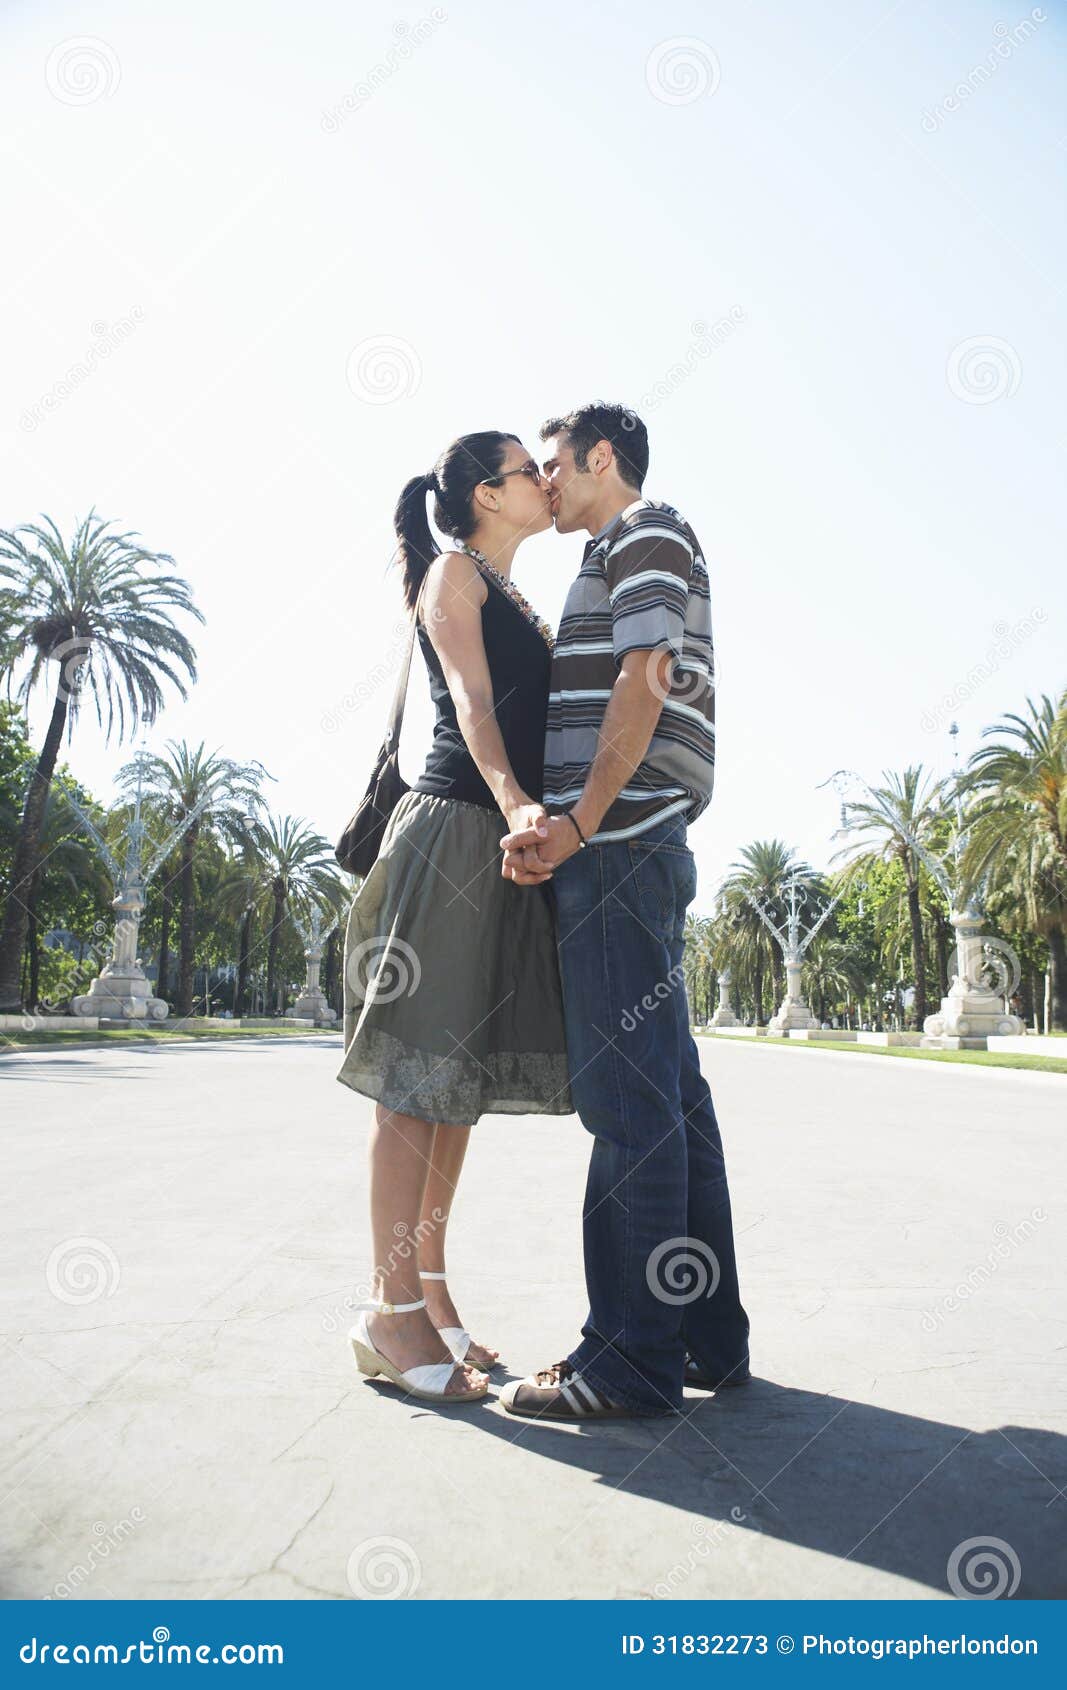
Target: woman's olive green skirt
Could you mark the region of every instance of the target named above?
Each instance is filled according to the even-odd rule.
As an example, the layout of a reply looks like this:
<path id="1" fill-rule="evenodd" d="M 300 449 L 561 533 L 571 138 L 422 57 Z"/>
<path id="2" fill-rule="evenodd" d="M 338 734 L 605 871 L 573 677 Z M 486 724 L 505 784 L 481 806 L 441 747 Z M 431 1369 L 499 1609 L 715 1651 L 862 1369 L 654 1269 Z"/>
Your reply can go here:
<path id="1" fill-rule="evenodd" d="M 336 1078 L 391 1110 L 433 1122 L 470 1125 L 484 1113 L 567 1114 L 572 1111 L 550 884 L 524 888 L 502 877 L 500 839 L 507 827 L 498 811 L 410 790 L 391 816 L 377 862 L 354 898 L 347 924 L 344 975 L 344 1060 Z"/>

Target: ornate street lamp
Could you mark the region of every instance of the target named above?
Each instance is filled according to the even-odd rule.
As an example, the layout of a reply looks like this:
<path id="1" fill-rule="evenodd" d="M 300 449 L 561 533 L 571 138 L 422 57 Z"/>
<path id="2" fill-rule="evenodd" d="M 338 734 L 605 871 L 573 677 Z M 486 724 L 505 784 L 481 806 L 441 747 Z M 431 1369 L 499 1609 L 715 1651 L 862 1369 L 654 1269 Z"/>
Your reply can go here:
<path id="1" fill-rule="evenodd" d="M 110 905 L 116 914 L 115 935 L 111 956 L 86 993 L 72 999 L 72 1013 L 79 1016 L 95 1016 L 106 1019 L 163 1021 L 169 1013 L 167 1001 L 153 996 L 137 950 L 139 927 L 144 911 L 146 887 L 176 843 L 210 801 L 209 793 L 181 820 L 143 867 L 142 856 L 146 830 L 141 818 L 143 767 L 143 752 L 137 755 L 138 776 L 133 815 L 122 836 L 126 849 L 121 867 L 91 818 L 72 791 L 62 781 L 58 782 L 80 823 L 92 839 L 117 891 Z"/>

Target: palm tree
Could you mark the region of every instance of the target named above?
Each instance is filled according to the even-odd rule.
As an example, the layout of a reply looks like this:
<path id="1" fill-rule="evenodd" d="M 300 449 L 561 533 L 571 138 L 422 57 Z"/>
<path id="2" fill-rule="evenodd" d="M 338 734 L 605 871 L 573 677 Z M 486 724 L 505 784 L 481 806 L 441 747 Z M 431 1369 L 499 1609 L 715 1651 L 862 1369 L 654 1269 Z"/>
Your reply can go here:
<path id="1" fill-rule="evenodd" d="M 196 899 L 194 866 L 198 840 L 209 832 L 239 846 L 247 842 L 263 801 L 259 788 L 262 780 L 272 778 L 259 762 L 239 763 L 216 752 L 206 754 L 203 741 L 194 751 L 186 742 L 167 741 L 166 754 L 137 757 L 118 772 L 117 781 L 131 792 L 142 773 L 144 797 L 170 827 L 192 817 L 181 837 L 179 849 L 179 945 L 178 1014 L 185 1016 L 192 1014 Z"/>
<path id="2" fill-rule="evenodd" d="M 697 1024 L 709 1021 L 711 1012 L 711 981 L 714 968 L 712 918 L 698 916 L 690 912 L 685 916 L 683 964 L 684 976 L 692 1021 Z M 702 987 L 704 995 L 704 1016 L 700 1015 L 700 993 Z"/>
<path id="3" fill-rule="evenodd" d="M 829 1012 L 838 1002 L 849 1002 L 862 996 L 864 986 L 863 973 L 859 958 L 854 949 L 847 941 L 823 929 L 814 939 L 805 954 L 803 976 L 805 995 L 820 1026 Z"/>
<path id="4" fill-rule="evenodd" d="M 902 776 L 883 770 L 884 786 L 870 789 L 869 799 L 847 801 L 843 806 L 845 825 L 860 837 L 835 855 L 848 857 L 850 875 L 862 875 L 874 861 L 897 859 L 904 870 L 915 994 L 912 1013 L 917 1027 L 921 1029 L 927 1013 L 926 982 L 926 960 L 921 891 L 924 873 L 921 858 L 912 843 L 913 838 L 926 845 L 938 823 L 944 799 L 944 783 L 925 775 L 921 764 L 907 768 Z"/>
<path id="5" fill-rule="evenodd" d="M 62 789 L 54 786 L 47 797 L 41 825 L 39 859 L 31 877 L 26 897 L 27 931 L 23 973 L 23 1001 L 32 1013 L 39 1007 L 42 906 L 67 910 L 82 893 L 88 893 L 106 910 L 114 893 L 108 875 L 97 853 L 90 844 Z M 84 802 L 88 795 L 78 794 Z"/>
<path id="6" fill-rule="evenodd" d="M 277 820 L 270 816 L 265 827 L 260 824 L 253 832 L 256 849 L 269 868 L 271 905 L 268 941 L 266 1000 L 268 1007 L 274 1004 L 275 978 L 279 944 L 288 908 L 294 902 L 306 912 L 310 904 L 332 905 L 342 889 L 338 880 L 333 849 L 324 837 L 312 831 L 303 819 L 287 816 Z"/>
<path id="7" fill-rule="evenodd" d="M 188 695 L 179 668 L 192 680 L 196 679 L 195 650 L 174 623 L 172 612 L 181 611 L 203 622 L 185 581 L 163 569 L 174 558 L 145 549 L 134 534 L 108 532 L 109 523 L 91 512 L 78 526 L 69 550 L 51 519 L 0 535 L 0 662 L 7 677 L 8 697 L 15 670 L 28 663 L 15 697 L 25 705 L 52 661 L 60 666 L 50 723 L 26 793 L 0 939 L 0 1014 L 21 1009 L 21 961 L 27 933 L 29 886 L 38 863 L 43 814 L 65 728 L 71 740 L 83 693 L 91 693 L 99 724 L 103 728 L 102 702 L 106 704 L 108 741 L 117 716 L 121 744 L 129 720 L 131 731 L 154 722 L 164 701 L 160 677 L 172 682 L 183 699 Z"/>
<path id="8" fill-rule="evenodd" d="M 1048 942 L 1052 993 L 1052 1027 L 1067 1032 L 1067 691 L 1055 703 L 1044 694 L 1039 707 L 1027 698 L 1027 715 L 1010 714 L 982 734 L 994 742 L 976 750 L 967 768 L 966 789 L 976 800 L 969 809 L 964 867 L 973 878 L 988 874 L 991 888 L 1013 888 L 1030 926 Z"/>
<path id="9" fill-rule="evenodd" d="M 728 964 L 739 983 L 749 983 L 755 1008 L 755 1025 L 764 1024 L 764 977 L 768 967 L 772 977 L 772 994 L 777 1001 L 784 995 L 783 964 L 772 937 L 749 898 L 756 897 L 768 907 L 777 923 L 784 922 L 786 885 L 795 873 L 799 886 L 814 889 L 816 881 L 815 871 L 805 862 L 796 861 L 793 849 L 776 839 L 744 847 L 721 888 L 721 956 L 717 959 Z"/>

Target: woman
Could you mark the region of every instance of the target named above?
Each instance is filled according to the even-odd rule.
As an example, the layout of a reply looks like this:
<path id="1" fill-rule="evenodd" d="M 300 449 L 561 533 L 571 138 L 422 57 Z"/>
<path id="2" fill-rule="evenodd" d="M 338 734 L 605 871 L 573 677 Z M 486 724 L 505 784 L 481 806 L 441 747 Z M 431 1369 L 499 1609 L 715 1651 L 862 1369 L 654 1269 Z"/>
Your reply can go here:
<path id="1" fill-rule="evenodd" d="M 537 466 L 516 436 L 494 431 L 460 437 L 427 475 L 413 477 L 400 496 L 394 518 L 406 605 L 413 611 L 436 711 L 433 742 L 424 770 L 391 816 L 378 860 L 352 904 L 345 947 L 345 1058 L 337 1078 L 377 1103 L 369 1163 L 376 1301 L 363 1306 L 351 1336 L 361 1371 L 385 1376 L 413 1394 L 452 1404 L 483 1396 L 498 1353 L 471 1342 L 446 1288 L 444 1251 L 447 1223 L 472 1124 L 484 1113 L 572 1113 L 550 889 L 523 887 L 501 877 L 500 836 L 542 819 L 542 768 L 553 635 L 510 582 L 513 559 L 522 540 L 551 526 L 549 492 Z M 457 543 L 443 555 L 433 539 L 426 511 L 430 492 L 437 527 Z"/>

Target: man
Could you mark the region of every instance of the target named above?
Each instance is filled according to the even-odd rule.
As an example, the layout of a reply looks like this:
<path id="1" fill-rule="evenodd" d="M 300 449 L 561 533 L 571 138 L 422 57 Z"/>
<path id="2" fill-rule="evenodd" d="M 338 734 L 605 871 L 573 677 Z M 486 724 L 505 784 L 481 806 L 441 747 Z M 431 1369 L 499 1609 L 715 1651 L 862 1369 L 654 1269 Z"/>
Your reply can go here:
<path id="1" fill-rule="evenodd" d="M 549 820 L 504 838 L 502 872 L 524 885 L 553 879 L 572 1091 L 582 1123 L 594 1137 L 584 1209 L 585 1266 L 590 1307 L 580 1342 L 567 1358 L 507 1388 L 502 1401 L 512 1414 L 558 1421 L 672 1413 L 683 1404 L 683 1381 L 713 1389 L 748 1382 L 748 1320 L 739 1298 L 729 1194 L 719 1129 L 690 1028 L 681 966 L 685 912 L 696 891 L 695 863 L 685 833 L 710 802 L 714 772 L 713 654 L 708 576 L 694 531 L 674 508 L 641 496 L 649 458 L 646 426 L 619 405 L 587 405 L 542 427 L 555 525 L 560 534 L 584 530 L 592 536 L 567 599 L 554 653 L 546 739 L 544 800 Z"/>

